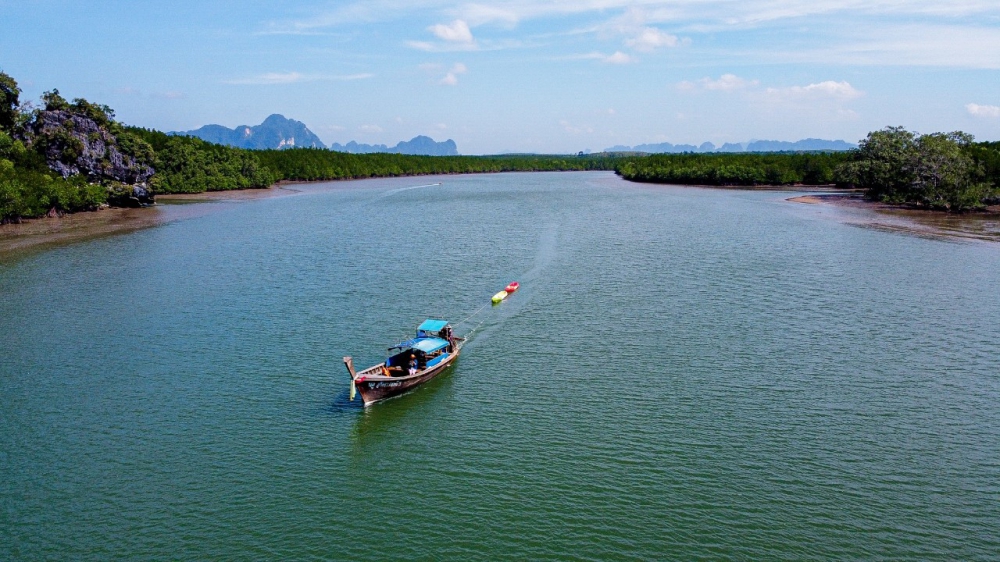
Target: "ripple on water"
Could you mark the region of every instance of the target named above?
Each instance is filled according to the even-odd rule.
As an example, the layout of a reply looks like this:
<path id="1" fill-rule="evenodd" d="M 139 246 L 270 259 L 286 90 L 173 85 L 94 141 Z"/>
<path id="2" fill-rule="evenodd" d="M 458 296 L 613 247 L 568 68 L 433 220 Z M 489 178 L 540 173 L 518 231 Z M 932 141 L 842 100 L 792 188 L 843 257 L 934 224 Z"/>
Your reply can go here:
<path id="1" fill-rule="evenodd" d="M 605 173 L 457 176 L 302 185 L 298 196 L 218 206 L 206 214 L 135 233 L 54 249 L 0 267 L 0 558 L 70 558 L 521 559 L 794 559 L 811 558 L 990 559 L 999 551 L 1000 383 L 996 375 L 998 254 L 992 245 L 955 244 L 850 227 L 851 212 L 784 204 L 782 194 L 631 185 Z M 523 284 L 513 298 L 469 321 L 480 328 L 453 369 L 412 393 L 366 409 L 348 400 L 342 355 L 367 365 L 426 316 L 463 319 L 512 279 Z"/>

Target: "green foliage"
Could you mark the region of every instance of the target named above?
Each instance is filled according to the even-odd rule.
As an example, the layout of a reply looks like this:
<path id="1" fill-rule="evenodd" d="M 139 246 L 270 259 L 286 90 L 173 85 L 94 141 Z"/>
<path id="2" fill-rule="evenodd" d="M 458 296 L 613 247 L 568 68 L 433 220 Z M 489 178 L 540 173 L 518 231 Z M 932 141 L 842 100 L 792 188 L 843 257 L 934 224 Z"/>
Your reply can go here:
<path id="1" fill-rule="evenodd" d="M 306 148 L 287 150 L 267 150 L 255 152 L 263 165 L 276 173 L 279 179 L 298 181 L 352 179 L 378 177 L 465 173 L 482 173 L 523 171 L 612 170 L 616 159 L 608 156 L 589 156 L 585 157 L 529 155 L 479 156 L 419 156 L 383 153 L 363 154 L 351 154 L 319 149 Z"/>
<path id="2" fill-rule="evenodd" d="M 972 135 L 960 132 L 918 135 L 901 127 L 888 127 L 869 134 L 852 155 L 852 161 L 842 166 L 838 171 L 840 181 L 865 189 L 866 197 L 872 200 L 901 204 L 912 204 L 927 208 L 954 211 L 966 211 L 984 207 L 996 198 L 995 181 L 1000 163 L 1000 156 L 990 146 L 974 145 Z"/>
<path id="3" fill-rule="evenodd" d="M 41 97 L 43 104 L 44 110 L 49 111 L 66 110 L 70 107 L 68 102 L 62 97 L 57 89 L 52 89 L 54 90 L 44 92 Z"/>
<path id="4" fill-rule="evenodd" d="M 90 185 L 80 175 L 65 179 L 57 175 L 16 166 L 10 160 L 0 159 L 0 222 L 17 221 L 21 218 L 40 216 L 52 210 L 59 212 L 72 212 L 95 209 L 107 201 L 108 193 L 107 189 L 100 185 Z"/>
<path id="5" fill-rule="evenodd" d="M 848 158 L 844 153 L 805 152 L 801 153 L 707 153 L 660 154 L 625 158 L 619 163 L 616 170 L 623 178 L 633 181 L 659 183 L 728 186 L 790 185 L 798 184 L 819 185 L 834 183 L 835 168 Z"/>
<path id="6" fill-rule="evenodd" d="M 254 152 L 246 150 L 212 144 L 193 137 L 171 136 L 155 131 L 136 128 L 130 128 L 126 133 L 140 140 L 154 152 L 153 166 L 156 171 L 150 181 L 150 186 L 154 193 L 191 193 L 268 187 L 278 180 L 272 171 L 262 166 Z"/>
<path id="7" fill-rule="evenodd" d="M 0 131 L 12 132 L 17 122 L 17 116 L 19 108 L 19 96 L 21 91 L 15 80 L 4 72 L 0 71 Z"/>

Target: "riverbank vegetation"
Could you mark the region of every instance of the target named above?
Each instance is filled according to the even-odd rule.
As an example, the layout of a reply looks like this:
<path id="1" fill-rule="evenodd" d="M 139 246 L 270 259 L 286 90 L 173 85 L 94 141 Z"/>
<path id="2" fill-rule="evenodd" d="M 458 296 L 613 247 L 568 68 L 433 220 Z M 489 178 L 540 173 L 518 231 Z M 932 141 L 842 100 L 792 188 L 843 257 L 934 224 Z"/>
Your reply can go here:
<path id="1" fill-rule="evenodd" d="M 801 184 L 810 185 L 836 184 L 836 169 L 850 159 L 849 153 L 841 152 L 824 153 L 707 153 L 661 154 L 627 158 L 620 163 L 617 170 L 622 177 L 632 181 L 658 183 L 718 186 L 751 186 L 772 185 L 777 186 Z"/>
<path id="2" fill-rule="evenodd" d="M 953 211 L 975 210 L 997 202 L 1000 183 L 1000 143 L 976 143 L 965 133 L 919 135 L 896 127 L 870 133 L 856 151 L 817 153 L 662 154 L 643 156 L 631 154 L 456 156 L 416 156 L 384 153 L 350 154 L 321 149 L 261 150 L 241 149 L 118 123 L 111 108 L 78 98 L 68 102 L 55 89 L 44 94 L 38 107 L 20 100 L 21 91 L 14 79 L 0 71 L 0 222 L 15 222 L 25 218 L 96 209 L 102 206 L 139 206 L 151 203 L 155 194 L 192 193 L 269 187 L 279 181 L 309 181 L 438 174 L 538 171 L 613 170 L 628 181 L 723 186 L 798 185 L 833 185 L 863 188 L 869 199 Z"/>
<path id="3" fill-rule="evenodd" d="M 69 103 L 55 90 L 44 93 L 40 107 L 20 102 L 20 90 L 12 77 L 0 73 L 0 221 L 7 222 L 33 217 L 96 209 L 104 205 L 135 206 L 150 203 L 155 194 L 195 193 L 268 187 L 281 180 L 294 181 L 334 180 L 415 175 L 525 171 L 614 170 L 618 159 L 605 155 L 583 156 L 508 155 L 498 156 L 413 156 L 397 154 L 349 154 L 320 149 L 250 150 L 214 144 L 193 137 L 169 135 L 160 131 L 125 126 L 114 119 L 113 109 L 78 98 Z"/>
<path id="4" fill-rule="evenodd" d="M 865 189 L 866 197 L 872 200 L 950 211 L 964 211 L 980 209 L 1000 202 L 998 170 L 1000 159 L 995 143 L 974 143 L 971 135 L 959 132 L 918 135 L 901 127 L 890 127 L 869 134 L 852 155 L 852 160 L 839 169 L 840 182 Z"/>
<path id="5" fill-rule="evenodd" d="M 749 186 L 772 185 L 782 186 L 835 184 L 839 187 L 862 189 L 869 200 L 929 209 L 957 212 L 977 210 L 1000 203 L 1000 142 L 975 143 L 972 136 L 961 132 L 918 135 L 901 127 L 889 127 L 869 134 L 854 151 L 833 153 L 711 154 L 669 154 L 627 158 L 619 164 L 617 171 L 625 179 L 643 182 L 724 186 Z"/>

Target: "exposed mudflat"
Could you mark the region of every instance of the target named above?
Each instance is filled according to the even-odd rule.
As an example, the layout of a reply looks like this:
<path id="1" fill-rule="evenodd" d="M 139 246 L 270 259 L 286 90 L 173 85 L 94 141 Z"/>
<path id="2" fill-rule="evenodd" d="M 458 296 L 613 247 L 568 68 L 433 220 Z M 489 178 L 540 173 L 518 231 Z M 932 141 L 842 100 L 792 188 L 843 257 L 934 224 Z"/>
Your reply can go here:
<path id="1" fill-rule="evenodd" d="M 20 224 L 0 224 L 0 259 L 39 249 L 138 230 L 185 218 L 210 212 L 210 208 L 194 209 L 201 206 L 187 206 L 183 209 L 175 208 L 186 203 L 238 201 L 252 200 L 292 194 L 298 191 L 285 184 L 278 184 L 267 189 L 221 191 L 192 194 L 177 194 L 157 195 L 157 206 L 142 208 L 107 208 L 96 211 L 67 214 L 60 217 L 47 217 L 23 220 Z"/>
<path id="2" fill-rule="evenodd" d="M 923 237 L 1000 242 L 1000 206 L 994 206 L 980 212 L 958 214 L 910 208 L 903 206 L 867 201 L 858 194 L 813 194 L 789 198 L 788 201 L 807 204 L 825 204 L 859 211 L 847 220 L 858 226 L 880 230 L 910 234 Z"/>

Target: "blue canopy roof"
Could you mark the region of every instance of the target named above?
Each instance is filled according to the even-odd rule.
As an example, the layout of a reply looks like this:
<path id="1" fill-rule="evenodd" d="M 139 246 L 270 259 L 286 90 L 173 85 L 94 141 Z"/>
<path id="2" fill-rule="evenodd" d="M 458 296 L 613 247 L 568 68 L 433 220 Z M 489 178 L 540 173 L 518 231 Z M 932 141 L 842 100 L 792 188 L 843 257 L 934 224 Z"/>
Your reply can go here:
<path id="1" fill-rule="evenodd" d="M 418 331 L 437 332 L 443 329 L 449 322 L 445 320 L 427 319 L 417 328 Z"/>
<path id="2" fill-rule="evenodd" d="M 449 341 L 439 338 L 420 338 L 415 341 L 411 347 L 426 353 L 430 353 L 447 347 Z"/>
<path id="3" fill-rule="evenodd" d="M 424 353 L 430 353 L 444 348 L 448 345 L 448 341 L 441 338 L 429 337 L 422 337 L 404 341 L 389 349 L 403 349 L 410 348 L 418 350 Z"/>

